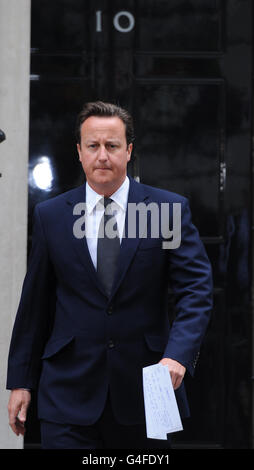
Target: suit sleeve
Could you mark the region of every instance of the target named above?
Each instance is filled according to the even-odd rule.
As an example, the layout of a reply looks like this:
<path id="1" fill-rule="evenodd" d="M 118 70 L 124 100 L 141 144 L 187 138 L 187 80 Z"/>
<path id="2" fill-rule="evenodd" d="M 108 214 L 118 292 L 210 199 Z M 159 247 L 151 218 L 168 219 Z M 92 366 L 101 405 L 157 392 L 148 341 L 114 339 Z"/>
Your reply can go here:
<path id="1" fill-rule="evenodd" d="M 213 290 L 211 266 L 202 242 L 199 237 L 198 231 L 192 222 L 190 208 L 186 198 L 182 204 L 181 219 L 181 242 L 179 248 L 169 250 L 169 281 L 175 297 L 176 303 L 176 314 L 170 332 L 168 343 L 164 352 L 163 357 L 167 357 L 176 360 L 185 366 L 191 375 L 194 375 L 195 367 L 198 358 L 201 345 L 208 326 L 212 308 L 212 294 Z"/>
<path id="2" fill-rule="evenodd" d="M 32 246 L 29 258 L 27 272 L 23 284 L 20 301 L 13 329 L 9 353 L 7 379 L 7 389 L 20 388 L 27 388 L 32 389 L 36 388 L 40 373 L 40 360 L 43 349 L 48 336 L 51 324 L 52 308 L 54 308 L 54 302 L 55 284 L 54 271 L 50 260 L 38 206 L 36 206 L 34 212 L 33 227 Z"/>

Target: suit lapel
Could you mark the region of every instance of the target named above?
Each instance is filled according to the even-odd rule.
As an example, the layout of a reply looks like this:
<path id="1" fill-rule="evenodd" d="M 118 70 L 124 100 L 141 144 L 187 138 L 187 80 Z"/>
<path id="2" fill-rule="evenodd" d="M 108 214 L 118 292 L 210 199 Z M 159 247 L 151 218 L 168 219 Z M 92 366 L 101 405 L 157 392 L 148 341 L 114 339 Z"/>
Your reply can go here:
<path id="1" fill-rule="evenodd" d="M 73 211 L 76 204 L 84 203 L 86 202 L 86 198 L 85 183 L 83 185 L 77 188 L 68 194 L 66 201 L 67 205 L 67 210 L 65 213 L 66 217 L 66 221 L 68 229 L 69 237 L 71 237 L 72 245 L 77 253 L 80 260 L 85 267 L 91 279 L 97 286 L 100 291 L 105 295 L 104 287 L 101 284 L 91 258 L 88 247 L 86 238 L 84 234 L 83 234 L 82 238 L 77 238 L 73 232 L 73 228 L 75 221 L 81 217 L 81 215 L 74 215 Z"/>
<path id="2" fill-rule="evenodd" d="M 131 220 L 133 223 L 133 217 L 130 217 L 130 204 L 136 204 L 144 202 L 148 199 L 148 195 L 145 191 L 143 186 L 138 183 L 132 178 L 129 177 L 130 181 L 130 186 L 129 191 L 127 208 L 125 220 L 124 236 L 121 243 L 120 252 L 117 271 L 114 284 L 112 289 L 111 298 L 116 292 L 123 280 L 127 270 L 134 256 L 139 244 L 141 240 L 139 233 L 139 225 L 138 214 L 139 213 L 135 212 L 136 232 L 136 237 L 132 238 L 128 236 L 130 227 L 129 225 Z M 149 219 L 149 213 L 148 216 Z"/>

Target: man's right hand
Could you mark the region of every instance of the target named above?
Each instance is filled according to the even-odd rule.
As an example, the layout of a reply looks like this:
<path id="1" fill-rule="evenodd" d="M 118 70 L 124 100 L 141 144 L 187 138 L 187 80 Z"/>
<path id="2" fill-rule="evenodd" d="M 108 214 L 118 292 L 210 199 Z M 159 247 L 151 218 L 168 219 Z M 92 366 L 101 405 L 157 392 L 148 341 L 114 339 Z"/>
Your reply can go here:
<path id="1" fill-rule="evenodd" d="M 30 391 L 25 390 L 21 389 L 15 389 L 11 391 L 8 407 L 9 419 L 9 424 L 16 435 L 22 434 L 24 437 L 25 431 L 25 424 L 27 415 L 27 411 L 31 400 L 31 395 Z"/>

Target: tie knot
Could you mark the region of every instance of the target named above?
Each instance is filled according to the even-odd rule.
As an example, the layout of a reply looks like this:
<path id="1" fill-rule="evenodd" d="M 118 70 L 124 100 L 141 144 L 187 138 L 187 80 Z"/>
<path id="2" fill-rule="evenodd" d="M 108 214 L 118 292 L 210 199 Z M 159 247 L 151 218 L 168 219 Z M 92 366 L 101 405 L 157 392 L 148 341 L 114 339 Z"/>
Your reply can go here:
<path id="1" fill-rule="evenodd" d="M 108 208 L 106 207 L 112 203 L 112 199 L 110 198 L 104 197 L 104 201 L 103 201 L 105 209 L 106 208 Z"/>
<path id="2" fill-rule="evenodd" d="M 106 212 L 104 212 L 106 216 L 111 216 L 113 215 L 114 205 L 114 201 L 110 198 L 104 197 L 102 201 L 103 206 L 104 204 L 105 211 Z"/>

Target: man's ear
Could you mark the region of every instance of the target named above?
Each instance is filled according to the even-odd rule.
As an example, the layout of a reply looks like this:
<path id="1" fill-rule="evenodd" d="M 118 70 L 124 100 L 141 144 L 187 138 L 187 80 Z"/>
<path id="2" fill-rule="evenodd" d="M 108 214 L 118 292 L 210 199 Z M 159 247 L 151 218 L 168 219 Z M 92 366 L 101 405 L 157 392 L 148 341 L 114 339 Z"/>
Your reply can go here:
<path id="1" fill-rule="evenodd" d="M 79 143 L 77 143 L 77 149 L 79 156 L 79 161 L 81 161 L 81 148 Z"/>
<path id="2" fill-rule="evenodd" d="M 127 148 L 127 159 L 129 162 L 131 158 L 131 154 L 133 149 L 133 145 L 134 144 L 130 143 Z"/>

